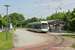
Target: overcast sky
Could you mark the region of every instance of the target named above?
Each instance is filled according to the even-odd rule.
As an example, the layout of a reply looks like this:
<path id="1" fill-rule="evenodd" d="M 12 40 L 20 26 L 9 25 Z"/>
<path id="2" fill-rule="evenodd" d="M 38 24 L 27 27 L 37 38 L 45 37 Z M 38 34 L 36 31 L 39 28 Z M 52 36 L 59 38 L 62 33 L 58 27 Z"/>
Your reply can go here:
<path id="1" fill-rule="evenodd" d="M 4 5 L 10 5 L 9 9 L 8 14 L 10 14 L 16 12 L 16 13 L 20 13 L 24 15 L 25 19 L 32 18 L 33 17 L 41 18 L 42 15 L 42 18 L 46 18 L 47 16 L 50 16 L 52 14 L 56 12 L 56 9 L 57 9 L 57 12 L 63 12 L 64 11 L 64 12 L 67 12 L 69 8 L 70 11 L 73 11 L 74 8 L 75 8 L 75 0 L 0 0 L 0 13 L 3 16 L 6 15 L 6 7 Z M 58 9 L 57 9 L 58 8 Z M 61 9 L 60 9 L 61 8 Z"/>

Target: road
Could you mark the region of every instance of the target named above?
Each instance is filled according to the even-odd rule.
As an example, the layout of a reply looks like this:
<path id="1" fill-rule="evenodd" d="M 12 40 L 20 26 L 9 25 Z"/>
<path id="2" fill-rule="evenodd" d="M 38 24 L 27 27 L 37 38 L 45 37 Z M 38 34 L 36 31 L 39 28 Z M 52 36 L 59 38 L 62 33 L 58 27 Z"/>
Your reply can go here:
<path id="1" fill-rule="evenodd" d="M 61 36 L 54 34 L 50 33 L 52 34 L 49 33 L 45 34 L 46 33 L 42 34 L 44 33 L 39 33 L 23 30 L 25 29 L 17 29 L 15 34 L 16 36 L 14 38 L 14 46 L 15 46 L 14 50 L 75 50 L 74 48 L 70 47 L 74 42 L 75 44 L 75 39 L 74 41 L 75 38 L 72 38 Z"/>
<path id="2" fill-rule="evenodd" d="M 50 39 L 46 37 L 41 35 L 31 34 L 33 33 L 22 29 L 16 29 L 16 33 L 13 35 L 13 39 L 14 47 L 20 48 L 18 47 L 24 47 L 34 45 L 39 44 L 45 42 L 49 40 Z"/>

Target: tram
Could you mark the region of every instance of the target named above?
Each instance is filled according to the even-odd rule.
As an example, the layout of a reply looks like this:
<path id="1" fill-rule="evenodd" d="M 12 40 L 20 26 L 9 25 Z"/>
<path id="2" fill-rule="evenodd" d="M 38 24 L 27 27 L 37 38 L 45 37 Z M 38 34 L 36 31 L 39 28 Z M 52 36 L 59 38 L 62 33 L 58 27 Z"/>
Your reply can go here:
<path id="1" fill-rule="evenodd" d="M 35 31 L 40 32 L 48 32 L 48 30 L 47 25 L 48 25 L 47 21 L 38 21 L 40 22 L 36 22 L 28 23 L 27 28 L 27 30 Z"/>

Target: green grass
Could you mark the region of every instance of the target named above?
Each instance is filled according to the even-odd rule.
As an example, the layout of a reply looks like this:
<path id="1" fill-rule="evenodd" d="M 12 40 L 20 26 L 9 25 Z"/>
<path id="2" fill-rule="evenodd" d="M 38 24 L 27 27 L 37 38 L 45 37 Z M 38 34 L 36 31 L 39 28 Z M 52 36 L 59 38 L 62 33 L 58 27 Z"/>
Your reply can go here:
<path id="1" fill-rule="evenodd" d="M 12 48 L 13 48 L 12 35 L 11 33 L 8 33 L 8 40 L 6 40 L 6 33 L 4 32 L 0 32 L 0 50 L 6 50 Z"/>
<path id="2" fill-rule="evenodd" d="M 75 48 L 75 44 L 74 43 L 71 47 Z"/>
<path id="3" fill-rule="evenodd" d="M 68 33 L 75 33 L 74 31 L 68 31 Z M 67 31 L 63 31 L 66 32 L 67 34 Z"/>
<path id="4" fill-rule="evenodd" d="M 75 32 L 71 31 L 67 32 L 70 33 L 75 33 Z"/>
<path id="5" fill-rule="evenodd" d="M 58 35 L 65 36 L 75 38 L 75 35 L 64 34 L 60 34 Z"/>

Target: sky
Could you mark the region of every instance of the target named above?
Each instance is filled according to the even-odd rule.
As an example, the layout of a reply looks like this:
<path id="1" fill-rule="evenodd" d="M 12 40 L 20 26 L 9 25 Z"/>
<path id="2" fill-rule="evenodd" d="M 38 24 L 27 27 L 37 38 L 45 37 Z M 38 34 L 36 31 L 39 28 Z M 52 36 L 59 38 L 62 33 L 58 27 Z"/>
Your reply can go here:
<path id="1" fill-rule="evenodd" d="M 42 18 L 46 18 L 48 16 L 52 15 L 54 12 L 55 14 L 57 9 L 57 12 L 64 12 L 62 11 L 67 12 L 68 10 L 73 11 L 73 10 L 75 7 L 75 0 L 0 0 L 0 13 L 2 16 L 2 17 L 7 14 L 6 9 L 7 8 L 3 5 L 10 5 L 10 7 L 8 7 L 8 14 L 15 13 L 15 12 L 21 14 L 23 14 L 25 18 L 26 19 L 34 17 L 41 18 L 42 15 Z M 61 9 L 60 10 L 60 8 L 61 8 Z"/>

